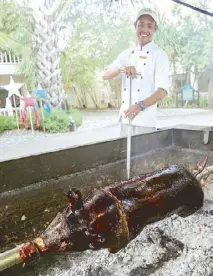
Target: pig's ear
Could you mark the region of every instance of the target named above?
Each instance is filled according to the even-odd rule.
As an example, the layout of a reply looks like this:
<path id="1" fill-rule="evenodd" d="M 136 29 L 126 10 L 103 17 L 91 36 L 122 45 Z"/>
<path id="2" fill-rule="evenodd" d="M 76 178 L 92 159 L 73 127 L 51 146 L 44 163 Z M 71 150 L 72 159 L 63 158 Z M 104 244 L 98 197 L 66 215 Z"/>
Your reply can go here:
<path id="1" fill-rule="evenodd" d="M 72 188 L 67 194 L 67 198 L 70 203 L 72 211 L 75 212 L 77 210 L 81 210 L 79 209 L 83 208 L 82 194 L 81 194 L 80 190 L 76 189 L 77 188 Z"/>

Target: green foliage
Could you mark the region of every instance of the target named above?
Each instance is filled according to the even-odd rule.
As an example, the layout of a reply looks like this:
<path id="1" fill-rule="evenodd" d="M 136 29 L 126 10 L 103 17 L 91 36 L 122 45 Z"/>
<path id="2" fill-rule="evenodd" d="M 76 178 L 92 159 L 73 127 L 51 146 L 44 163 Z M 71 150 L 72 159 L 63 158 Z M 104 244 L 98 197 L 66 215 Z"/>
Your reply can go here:
<path id="1" fill-rule="evenodd" d="M 44 123 L 45 129 L 49 132 L 56 133 L 63 132 L 67 132 L 69 131 L 69 127 L 70 119 L 72 118 L 75 122 L 77 126 L 80 126 L 82 123 L 82 114 L 80 111 L 76 110 L 71 110 L 68 112 L 66 112 L 62 110 L 53 109 L 50 114 L 45 116 L 45 120 Z"/>
<path id="2" fill-rule="evenodd" d="M 81 126 L 83 120 L 83 116 L 80 110 L 72 109 L 66 112 L 62 110 L 56 109 L 52 109 L 50 114 L 45 114 L 45 119 L 43 123 L 42 117 L 40 111 L 40 122 L 41 124 L 39 130 L 43 132 L 43 126 L 45 126 L 45 130 L 48 132 L 53 133 L 58 133 L 69 132 L 69 127 L 70 121 L 71 119 L 75 121 L 77 127 Z M 17 129 L 17 127 L 15 117 L 1 116 L 0 117 L 0 133 L 9 130 Z M 32 119 L 34 131 L 36 129 L 35 118 L 33 110 L 32 113 Z M 19 125 L 20 129 L 24 129 L 24 126 L 20 119 L 19 121 Z M 31 129 L 30 119 L 28 114 L 28 129 Z"/>
<path id="3" fill-rule="evenodd" d="M 200 97 L 200 107 L 208 107 L 208 99 L 204 97 Z"/>
<path id="4" fill-rule="evenodd" d="M 4 32 L 0 31 L 0 49 L 5 50 L 18 49 L 16 48 L 20 47 L 20 43 L 19 45 L 15 40 L 11 38 L 9 34 Z"/>
<path id="5" fill-rule="evenodd" d="M 213 49 L 213 41 L 210 35 L 212 29 L 211 22 L 210 18 L 197 12 L 187 9 L 179 5 L 174 5 L 172 12 L 173 18 L 169 20 L 168 19 L 160 22 L 159 26 L 159 30 L 156 35 L 156 42 L 166 51 L 169 56 L 170 60 L 171 72 L 175 73 L 175 76 L 178 73 L 186 73 L 186 82 L 190 72 L 192 72 L 198 77 L 198 73 L 204 71 L 207 67 L 212 57 Z M 207 4 L 206 0 L 194 1 L 194 4 L 197 4 L 207 10 Z M 177 87 L 173 86 L 173 89 L 177 90 Z M 174 86 L 175 80 L 173 84 Z"/>
<path id="6" fill-rule="evenodd" d="M 19 6 L 15 1 L 11 0 L 0 0 L 0 29 L 3 35 L 1 44 L 0 43 L 0 48 L 7 51 L 9 47 L 12 52 L 16 55 L 20 56 L 22 61 L 19 68 L 19 73 L 25 74 L 26 82 L 28 89 L 35 88 L 36 76 L 35 77 L 36 70 L 36 54 L 34 50 L 33 44 L 34 22 L 32 14 L 32 10 L 28 9 L 29 8 Z"/>
<path id="7" fill-rule="evenodd" d="M 16 128 L 16 122 L 14 118 L 15 117 L 4 116 L 0 116 L 0 133 L 7 130 L 11 130 Z"/>
<path id="8" fill-rule="evenodd" d="M 72 36 L 65 51 L 62 55 L 61 63 L 64 86 L 71 89 L 74 83 L 83 88 L 90 88 L 94 84 L 96 71 L 101 68 L 103 70 L 104 66 L 112 62 L 121 51 L 129 47 L 129 41 L 135 40 L 134 33 L 129 23 L 129 19 L 127 15 L 121 15 L 114 11 L 109 10 L 105 11 L 105 5 L 96 0 L 92 0 L 86 3 L 80 2 L 75 4 L 69 18 L 67 18 L 67 25 L 72 31 Z"/>
<path id="9" fill-rule="evenodd" d="M 164 108 L 171 108 L 176 107 L 176 95 L 173 93 L 164 98 L 160 104 L 161 107 Z"/>
<path id="10" fill-rule="evenodd" d="M 104 3 L 96 0 L 92 0 L 84 4 L 80 1 L 74 3 L 73 10 L 67 20 L 67 24 L 72 31 L 72 37 L 66 50 L 64 51 L 61 62 L 64 83 L 66 88 L 72 88 L 74 83 L 81 87 L 88 88 L 92 86 L 94 81 L 95 71 L 99 69 L 103 70 L 104 66 L 111 63 L 117 56 L 120 52 L 129 47 L 131 41 L 133 45 L 136 40 L 134 30 L 131 25 L 128 15 L 123 16 L 120 12 L 109 10 L 103 13 Z M 197 72 L 202 72 L 208 66 L 213 50 L 213 43 L 210 35 L 211 29 L 211 24 L 209 19 L 191 10 L 190 17 L 187 12 L 182 12 L 182 7 L 175 5 L 175 7 L 172 12 L 173 18 L 169 19 L 161 15 L 158 32 L 155 35 L 155 42 L 168 53 L 170 60 L 171 72 L 179 73 L 179 71 L 188 73 L 192 71 L 198 76 Z M 169 98 L 165 101 L 174 101 Z M 165 106 L 170 103 L 164 102 Z M 178 88 L 174 86 L 175 92 Z"/>
<path id="11" fill-rule="evenodd" d="M 172 94 L 171 94 L 165 98 L 163 100 L 160 104 L 160 107 L 163 108 L 173 108 L 177 107 L 176 96 L 174 93 Z M 208 99 L 202 96 L 200 96 L 199 102 L 199 106 L 200 108 L 204 108 L 208 107 Z M 190 101 L 187 103 L 187 107 L 190 108 L 194 108 L 198 107 L 198 101 L 197 98 L 194 102 Z M 182 103 L 180 97 L 178 97 L 178 107 L 182 107 Z M 185 105 L 185 102 L 184 103 Z"/>
<path id="12" fill-rule="evenodd" d="M 39 114 L 40 118 L 40 126 L 39 130 L 43 132 L 43 126 L 47 132 L 54 133 L 60 133 L 67 132 L 69 131 L 69 127 L 70 121 L 71 119 L 75 121 L 77 127 L 78 127 L 82 124 L 83 118 L 82 114 L 79 110 L 73 109 L 70 110 L 66 112 L 64 110 L 58 109 L 52 109 L 50 113 L 48 114 L 45 113 L 44 120 L 43 122 L 42 117 L 41 111 Z M 35 119 L 34 112 L 32 112 L 32 120 L 34 129 L 36 129 Z M 28 126 L 29 130 L 31 128 L 29 114 L 28 117 Z M 21 128 L 25 126 L 20 122 L 21 126 Z"/>
<path id="13" fill-rule="evenodd" d="M 69 120 L 69 116 L 64 112 L 60 110 L 52 110 L 52 112 L 48 115 L 45 116 L 45 120 L 44 123 L 45 129 L 49 132 L 55 133 L 64 132 L 68 132 Z"/>

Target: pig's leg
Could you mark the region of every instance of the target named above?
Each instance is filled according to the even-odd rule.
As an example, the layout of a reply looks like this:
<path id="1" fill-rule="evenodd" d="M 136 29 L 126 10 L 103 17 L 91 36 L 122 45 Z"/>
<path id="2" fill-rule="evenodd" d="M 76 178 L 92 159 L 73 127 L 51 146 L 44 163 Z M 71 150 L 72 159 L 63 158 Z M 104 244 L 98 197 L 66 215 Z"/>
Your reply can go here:
<path id="1" fill-rule="evenodd" d="M 106 238 L 104 234 L 102 233 L 101 235 L 100 231 L 103 226 L 102 226 L 104 221 L 105 213 L 101 213 L 103 214 L 100 214 L 91 222 L 87 231 L 86 230 L 86 235 L 89 237 L 90 241 L 89 247 L 94 250 L 98 250 L 102 248 L 103 248 L 104 243 L 106 242 Z"/>
<path id="2" fill-rule="evenodd" d="M 96 216 L 93 220 L 89 225 L 88 230 L 88 235 L 91 239 L 90 246 L 93 249 L 108 248 L 112 246 L 110 245 L 117 245 L 118 240 L 117 235 L 118 237 L 118 231 L 120 228 L 120 218 L 117 207 L 116 205 L 112 205 L 105 209 L 102 213 L 96 215 Z"/>

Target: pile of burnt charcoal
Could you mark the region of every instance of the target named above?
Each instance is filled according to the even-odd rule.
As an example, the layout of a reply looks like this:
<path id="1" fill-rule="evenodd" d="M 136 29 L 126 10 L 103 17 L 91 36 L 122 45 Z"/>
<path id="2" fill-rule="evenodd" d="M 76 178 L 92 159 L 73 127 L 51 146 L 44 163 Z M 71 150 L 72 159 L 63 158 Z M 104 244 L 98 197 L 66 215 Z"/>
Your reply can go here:
<path id="1" fill-rule="evenodd" d="M 213 204 L 207 199 L 203 208 L 196 213 L 186 218 L 181 218 L 176 215 L 154 224 L 148 226 L 144 230 L 138 237 L 129 243 L 127 247 L 116 254 L 110 254 L 107 250 L 95 251 L 87 251 L 77 255 L 70 254 L 60 260 L 57 266 L 49 268 L 45 273 L 39 275 L 44 276 L 50 275 L 53 276 L 74 276 L 78 275 L 85 276 L 146 276 L 150 275 L 155 276 L 208 276 L 213 275 Z"/>

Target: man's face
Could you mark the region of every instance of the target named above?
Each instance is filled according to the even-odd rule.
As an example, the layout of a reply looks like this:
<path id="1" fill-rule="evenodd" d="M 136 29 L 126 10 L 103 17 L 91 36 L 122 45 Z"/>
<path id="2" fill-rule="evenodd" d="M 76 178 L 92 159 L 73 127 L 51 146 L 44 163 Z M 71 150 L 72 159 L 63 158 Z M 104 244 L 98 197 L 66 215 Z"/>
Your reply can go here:
<path id="1" fill-rule="evenodd" d="M 139 19 L 135 24 L 136 33 L 140 46 L 143 46 L 152 41 L 153 37 L 153 34 L 156 32 L 157 28 L 156 22 L 154 20 L 150 15 L 142 15 Z"/>

